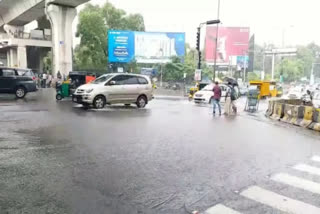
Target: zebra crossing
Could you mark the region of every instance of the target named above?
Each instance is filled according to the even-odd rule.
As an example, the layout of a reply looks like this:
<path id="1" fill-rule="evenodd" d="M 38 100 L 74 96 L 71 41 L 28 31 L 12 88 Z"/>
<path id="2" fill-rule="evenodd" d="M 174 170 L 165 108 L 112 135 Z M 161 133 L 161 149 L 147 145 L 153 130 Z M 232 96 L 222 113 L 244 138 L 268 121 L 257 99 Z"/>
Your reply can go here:
<path id="1" fill-rule="evenodd" d="M 320 203 L 319 207 L 278 193 L 275 191 L 255 185 L 254 186 L 250 186 L 239 193 L 239 197 L 244 197 L 246 200 L 250 200 L 258 203 L 258 204 L 267 206 L 274 210 L 272 213 L 284 212 L 294 214 L 320 214 Z M 270 181 L 284 185 L 290 188 L 296 188 L 300 190 L 309 192 L 316 195 L 320 194 L 320 183 L 315 182 L 311 180 L 300 177 L 286 173 L 278 173 L 270 177 Z M 217 204 L 207 209 L 204 213 L 207 214 L 241 214 L 246 212 L 236 210 L 234 207 L 229 207 L 222 203 L 221 204 Z M 292 169 L 305 175 L 320 176 L 320 168 L 311 165 L 305 164 L 298 164 L 294 166 L 293 165 Z M 314 163 L 320 163 L 320 156 L 313 156 L 310 160 Z"/>

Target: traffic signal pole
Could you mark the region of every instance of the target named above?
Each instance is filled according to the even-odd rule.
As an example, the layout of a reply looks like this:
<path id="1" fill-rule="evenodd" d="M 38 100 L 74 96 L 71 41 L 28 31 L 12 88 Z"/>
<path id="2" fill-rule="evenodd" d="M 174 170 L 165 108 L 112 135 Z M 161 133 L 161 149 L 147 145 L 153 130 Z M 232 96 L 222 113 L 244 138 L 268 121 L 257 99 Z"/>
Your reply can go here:
<path id="1" fill-rule="evenodd" d="M 201 51 L 200 42 L 201 36 L 200 32 L 201 34 L 201 29 L 202 25 L 203 25 L 207 24 L 205 25 L 219 24 L 220 22 L 220 20 L 219 19 L 215 20 L 211 20 L 203 23 L 200 23 L 199 27 L 197 29 L 197 34 L 196 47 L 198 54 L 198 64 L 197 68 L 200 69 L 201 69 Z"/>
<path id="2" fill-rule="evenodd" d="M 201 24 L 197 29 L 197 36 L 196 47 L 198 54 L 198 67 L 196 68 L 201 69 L 201 58 L 200 43 L 200 36 Z"/>

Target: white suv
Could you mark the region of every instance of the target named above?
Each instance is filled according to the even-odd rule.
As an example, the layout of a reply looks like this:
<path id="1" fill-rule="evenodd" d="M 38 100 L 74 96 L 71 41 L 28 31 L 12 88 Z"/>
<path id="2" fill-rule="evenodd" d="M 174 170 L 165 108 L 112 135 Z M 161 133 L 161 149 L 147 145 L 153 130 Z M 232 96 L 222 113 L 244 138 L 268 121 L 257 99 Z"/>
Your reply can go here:
<path id="1" fill-rule="evenodd" d="M 153 89 L 151 80 L 148 76 L 132 74 L 118 73 L 112 73 L 110 74 L 106 74 L 101 76 L 94 81 L 90 83 L 80 86 L 75 92 L 72 97 L 73 102 L 79 103 L 85 106 L 93 105 L 97 109 L 103 108 L 107 104 L 122 103 L 128 105 L 134 103 L 140 108 L 144 108 L 148 102 L 153 98 Z"/>

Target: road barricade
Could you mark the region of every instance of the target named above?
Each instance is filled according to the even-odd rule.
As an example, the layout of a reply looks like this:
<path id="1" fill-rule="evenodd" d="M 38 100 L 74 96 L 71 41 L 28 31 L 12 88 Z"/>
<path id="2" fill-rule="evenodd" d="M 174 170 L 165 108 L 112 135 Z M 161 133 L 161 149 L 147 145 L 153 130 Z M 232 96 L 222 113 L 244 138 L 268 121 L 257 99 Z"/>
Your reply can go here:
<path id="1" fill-rule="evenodd" d="M 273 113 L 270 118 L 276 120 L 280 120 L 283 116 L 284 109 L 284 105 L 283 103 L 275 102 L 273 110 Z"/>
<path id="2" fill-rule="evenodd" d="M 284 115 L 282 119 L 280 120 L 283 122 L 287 123 L 291 123 L 291 122 L 293 118 L 293 113 L 294 105 L 286 104 L 284 106 Z"/>
<path id="3" fill-rule="evenodd" d="M 319 109 L 314 109 L 313 112 L 312 118 L 312 122 L 308 127 L 308 128 L 316 131 L 320 131 L 320 109 L 318 108 Z"/>
<path id="4" fill-rule="evenodd" d="M 298 111 L 298 118 L 295 124 L 296 125 L 307 128 L 312 122 L 313 110 L 314 108 L 310 106 L 299 106 Z"/>
<path id="5" fill-rule="evenodd" d="M 270 100 L 268 104 L 268 108 L 265 115 L 268 117 L 269 117 L 273 114 L 274 104 L 275 102 L 271 100 Z"/>
<path id="6" fill-rule="evenodd" d="M 299 116 L 298 115 L 298 120 L 296 125 L 306 128 L 307 127 L 312 123 L 312 119 L 313 113 L 314 108 L 311 106 L 301 106 L 303 109 L 303 117 L 301 120 Z M 300 110 L 299 111 L 300 113 Z"/>

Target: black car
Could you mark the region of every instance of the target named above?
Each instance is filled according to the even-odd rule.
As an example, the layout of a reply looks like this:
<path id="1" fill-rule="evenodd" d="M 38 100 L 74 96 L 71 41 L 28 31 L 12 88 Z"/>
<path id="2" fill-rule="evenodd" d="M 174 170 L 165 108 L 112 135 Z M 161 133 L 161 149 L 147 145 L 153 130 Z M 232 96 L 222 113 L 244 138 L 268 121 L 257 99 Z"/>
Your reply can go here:
<path id="1" fill-rule="evenodd" d="M 8 93 L 15 94 L 17 98 L 22 98 L 29 92 L 33 92 L 37 90 L 36 83 L 32 77 L 31 76 L 23 75 L 19 75 L 18 69 L 16 68 L 12 68 L 0 67 L 0 93 Z"/>

